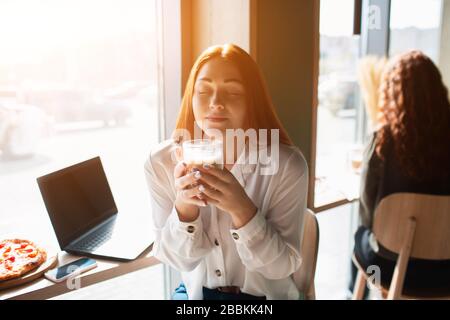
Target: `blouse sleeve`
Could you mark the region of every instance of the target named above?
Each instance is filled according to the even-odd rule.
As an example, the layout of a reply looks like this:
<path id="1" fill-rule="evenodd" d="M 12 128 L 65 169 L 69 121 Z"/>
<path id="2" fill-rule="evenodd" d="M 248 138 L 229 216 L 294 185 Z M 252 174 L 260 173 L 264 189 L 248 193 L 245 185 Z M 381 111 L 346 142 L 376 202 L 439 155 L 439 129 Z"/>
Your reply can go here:
<path id="1" fill-rule="evenodd" d="M 258 272 L 268 279 L 280 279 L 288 277 L 300 267 L 302 260 L 300 251 L 303 234 L 303 223 L 306 206 L 308 183 L 308 171 L 306 162 L 300 152 L 294 152 L 288 159 L 280 178 L 278 186 L 274 194 L 270 208 L 266 214 L 258 210 L 256 214 L 247 224 L 240 228 L 230 230 L 232 237 L 235 241 L 238 253 L 243 263 L 249 270 Z"/>
<path id="2" fill-rule="evenodd" d="M 200 263 L 203 258 L 211 249 L 212 245 L 206 234 L 203 230 L 201 215 L 194 221 L 188 223 L 180 221 L 174 203 L 173 195 L 170 194 L 170 183 L 168 174 L 162 165 L 153 160 L 151 155 L 144 165 L 146 178 L 150 193 L 153 225 L 156 237 L 153 247 L 153 251 L 156 258 L 165 263 L 180 271 L 191 271 Z"/>
<path id="3" fill-rule="evenodd" d="M 372 139 L 367 146 L 363 158 L 361 176 L 361 184 L 359 208 L 359 215 L 362 225 L 368 228 L 372 227 L 373 218 L 378 190 L 380 175 L 380 166 L 379 159 L 376 154 L 375 148 L 376 144 L 375 133 Z"/>

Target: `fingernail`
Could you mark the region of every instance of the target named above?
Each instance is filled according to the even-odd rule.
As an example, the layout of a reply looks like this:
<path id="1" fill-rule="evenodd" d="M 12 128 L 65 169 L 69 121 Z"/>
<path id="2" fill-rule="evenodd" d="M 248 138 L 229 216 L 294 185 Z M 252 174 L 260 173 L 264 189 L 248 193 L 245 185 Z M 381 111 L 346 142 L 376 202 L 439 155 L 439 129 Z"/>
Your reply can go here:
<path id="1" fill-rule="evenodd" d="M 206 163 L 207 164 L 203 164 L 203 167 L 206 169 L 210 169 L 211 167 L 211 165 Z"/>
<path id="2" fill-rule="evenodd" d="M 194 175 L 195 179 L 197 179 L 197 180 L 201 178 L 201 174 L 198 170 Z"/>
<path id="3" fill-rule="evenodd" d="M 202 185 L 199 186 L 199 191 L 202 192 L 206 191 L 205 190 L 205 187 Z"/>

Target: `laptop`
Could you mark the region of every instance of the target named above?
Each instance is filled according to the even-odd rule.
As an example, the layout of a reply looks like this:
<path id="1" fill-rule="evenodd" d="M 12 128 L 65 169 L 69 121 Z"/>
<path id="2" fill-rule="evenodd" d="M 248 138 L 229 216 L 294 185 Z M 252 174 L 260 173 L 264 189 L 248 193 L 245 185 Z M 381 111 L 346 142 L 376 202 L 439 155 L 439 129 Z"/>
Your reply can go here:
<path id="1" fill-rule="evenodd" d="M 55 172 L 37 178 L 37 182 L 58 241 L 61 249 L 71 253 L 95 257 L 108 258 L 125 261 L 134 260 L 148 248 L 153 242 L 152 229 L 140 221 L 132 221 L 133 216 L 128 219 L 126 213 L 119 214 L 99 156 L 95 158 L 76 164 Z"/>

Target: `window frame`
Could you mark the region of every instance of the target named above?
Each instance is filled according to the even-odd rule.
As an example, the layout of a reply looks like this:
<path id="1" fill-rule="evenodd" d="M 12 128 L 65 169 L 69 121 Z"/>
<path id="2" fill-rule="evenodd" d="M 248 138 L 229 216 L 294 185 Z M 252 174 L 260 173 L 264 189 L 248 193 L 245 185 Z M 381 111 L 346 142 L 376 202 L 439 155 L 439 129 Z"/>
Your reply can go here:
<path id="1" fill-rule="evenodd" d="M 182 93 L 182 50 L 181 27 L 181 0 L 155 0 L 156 4 L 158 47 L 157 61 L 158 67 L 158 102 L 159 142 L 163 141 L 170 138 L 172 130 L 175 126 L 176 117 L 181 103 Z M 164 279 L 165 299 L 170 300 L 172 294 L 177 287 L 181 280 L 181 273 L 165 264 L 164 265 Z M 171 63 L 164 63 L 169 60 Z M 180 94 L 173 94 L 178 92 Z"/>
<path id="2" fill-rule="evenodd" d="M 355 19 L 361 18 L 360 30 L 353 30 L 361 32 L 361 45 L 360 56 L 372 55 L 387 56 L 389 49 L 389 32 L 390 6 L 391 0 L 362 0 L 361 6 L 359 6 L 359 0 L 355 0 L 355 8 L 361 7 L 361 14 L 354 13 Z M 315 206 L 316 192 L 315 194 L 316 180 L 316 171 L 315 169 L 317 157 L 316 150 L 318 121 L 317 113 L 318 105 L 318 81 L 315 81 L 315 96 L 316 102 L 313 109 L 312 141 L 313 151 L 312 161 L 310 170 L 312 177 L 309 189 L 309 207 L 316 213 L 321 212 L 344 205 L 356 202 L 360 198 L 350 199 L 343 198 L 319 206 Z M 368 119 L 363 103 L 358 92 L 357 118 L 356 123 L 355 142 L 364 143 L 366 142 L 367 123 Z M 381 15 L 380 28 L 368 28 L 370 10 L 373 6 L 377 6 L 380 10 Z M 319 70 L 320 50 L 316 51 L 316 60 L 317 70 Z M 320 8 L 317 13 L 318 15 L 317 19 L 320 20 Z M 318 80 L 319 74 L 317 71 L 316 77 Z M 316 36 L 320 38 L 320 31 Z M 358 25 L 355 21 L 354 25 Z"/>

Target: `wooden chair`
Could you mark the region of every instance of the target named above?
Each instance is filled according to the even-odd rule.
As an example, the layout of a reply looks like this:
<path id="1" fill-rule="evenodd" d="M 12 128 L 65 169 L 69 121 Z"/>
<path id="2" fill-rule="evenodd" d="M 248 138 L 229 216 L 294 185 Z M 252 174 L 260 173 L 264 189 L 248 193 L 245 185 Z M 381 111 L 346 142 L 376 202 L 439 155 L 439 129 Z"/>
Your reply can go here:
<path id="1" fill-rule="evenodd" d="M 319 239 L 319 232 L 318 223 L 314 213 L 308 208 L 305 213 L 304 222 L 304 232 L 301 247 L 301 251 L 303 262 L 301 266 L 293 275 L 294 280 L 299 290 L 305 294 L 304 298 L 307 300 L 315 300 L 315 295 L 314 280 L 317 258 Z"/>
<path id="2" fill-rule="evenodd" d="M 416 258 L 434 260 L 450 260 L 450 196 L 442 196 L 406 193 L 396 193 L 388 196 L 381 201 L 375 212 L 373 230 L 375 237 L 380 244 L 387 249 L 398 254 L 398 257 L 391 282 L 390 287 L 381 287 L 384 296 L 390 299 L 426 298 L 431 296 L 429 292 L 422 295 L 412 296 L 403 295 L 403 286 L 409 258 Z M 353 259 L 359 268 L 353 298 L 358 299 L 362 298 L 368 276 L 359 264 L 354 254 Z M 439 297 L 433 295 L 432 298 L 450 298 L 450 297 Z"/>

